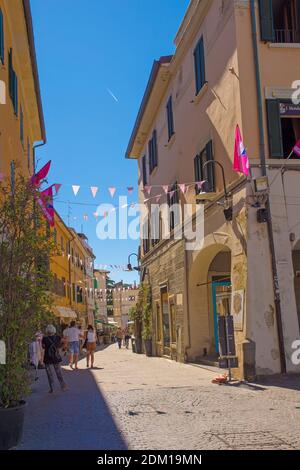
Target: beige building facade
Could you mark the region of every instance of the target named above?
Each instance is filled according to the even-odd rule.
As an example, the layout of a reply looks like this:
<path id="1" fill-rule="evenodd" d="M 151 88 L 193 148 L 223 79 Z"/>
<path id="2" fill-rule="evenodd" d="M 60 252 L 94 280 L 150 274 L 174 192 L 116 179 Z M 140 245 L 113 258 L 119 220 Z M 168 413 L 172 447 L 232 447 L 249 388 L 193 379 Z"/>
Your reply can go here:
<path id="1" fill-rule="evenodd" d="M 97 329 L 102 329 L 101 323 L 108 323 L 107 304 L 107 282 L 109 271 L 105 270 L 94 269 L 94 278 L 95 300 L 95 318 Z M 99 322 L 98 324 L 97 319 Z"/>
<path id="2" fill-rule="evenodd" d="M 193 206 L 194 222 L 196 208 L 204 211 L 203 245 L 200 249 L 186 250 L 187 239 L 164 239 L 162 233 L 163 219 L 159 224 L 159 229 L 150 228 L 150 240 L 142 240 L 142 278 L 150 283 L 152 290 L 153 334 L 153 353 L 182 361 L 215 361 L 220 354 L 219 343 L 218 316 L 233 314 L 236 355 L 239 363 L 234 370 L 235 376 L 249 378 L 259 375 L 296 371 L 300 368 L 293 360 L 293 343 L 299 336 L 300 286 L 299 279 L 300 220 L 298 205 L 300 200 L 299 177 L 300 162 L 294 154 L 287 158 L 300 135 L 300 104 L 295 104 L 294 80 L 300 80 L 300 6 L 298 1 L 192 0 L 175 39 L 176 50 L 173 56 L 162 57 L 154 63 L 125 157 L 138 159 L 140 203 L 148 199 L 147 205 L 159 201 L 160 205 L 178 203 L 183 207 L 188 203 Z M 250 161 L 251 174 L 248 179 L 232 170 L 235 128 L 239 124 Z M 172 235 L 177 229 L 176 214 L 168 222 Z M 268 176 L 269 189 L 259 185 L 267 182 L 254 179 Z M 205 195 L 196 183 L 207 180 Z M 222 168 L 229 198 L 225 201 Z M 223 210 L 232 207 L 232 217 Z"/>
<path id="3" fill-rule="evenodd" d="M 138 300 L 138 294 L 139 290 L 138 286 L 134 285 L 124 284 L 122 280 L 114 285 L 113 294 L 113 318 L 120 328 L 126 328 L 128 324 L 129 318 L 129 312 L 131 308 L 135 306 Z"/>

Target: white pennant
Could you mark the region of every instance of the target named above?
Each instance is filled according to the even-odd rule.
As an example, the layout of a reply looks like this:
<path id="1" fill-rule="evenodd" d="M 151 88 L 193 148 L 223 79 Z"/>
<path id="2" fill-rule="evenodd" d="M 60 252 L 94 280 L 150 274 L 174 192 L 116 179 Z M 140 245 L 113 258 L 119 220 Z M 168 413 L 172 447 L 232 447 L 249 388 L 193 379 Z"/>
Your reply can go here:
<path id="1" fill-rule="evenodd" d="M 116 188 L 114 187 L 109 187 L 108 190 L 112 198 L 113 197 L 114 197 L 116 190 Z"/>
<path id="2" fill-rule="evenodd" d="M 78 185 L 72 185 L 73 192 L 75 196 L 76 196 L 80 188 L 80 186 Z"/>
<path id="3" fill-rule="evenodd" d="M 95 198 L 98 191 L 98 187 L 91 186 L 93 187 L 90 187 L 93 197 Z"/>

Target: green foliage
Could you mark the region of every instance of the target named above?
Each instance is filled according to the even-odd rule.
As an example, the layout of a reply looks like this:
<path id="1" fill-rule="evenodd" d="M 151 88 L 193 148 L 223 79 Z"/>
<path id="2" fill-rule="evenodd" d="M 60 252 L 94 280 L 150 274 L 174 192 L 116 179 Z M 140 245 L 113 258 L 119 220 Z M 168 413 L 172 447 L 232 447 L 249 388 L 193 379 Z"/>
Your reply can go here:
<path id="1" fill-rule="evenodd" d="M 144 282 L 141 286 L 142 294 L 142 309 L 141 307 L 142 313 L 142 326 L 143 324 L 142 333 L 142 337 L 144 340 L 148 340 L 152 339 L 152 308 L 151 289 L 149 284 L 145 283 Z"/>
<path id="2" fill-rule="evenodd" d="M 44 326 L 52 317 L 50 312 L 52 297 L 50 291 L 52 277 L 49 270 L 49 261 L 51 256 L 55 254 L 55 245 L 39 207 L 35 203 L 34 194 L 35 190 L 24 177 L 17 177 L 13 189 L 7 181 L 0 183 L 0 323 L 0 339 L 6 343 L 6 365 L 0 365 L 0 406 L 9 407 L 18 404 L 28 391 L 27 373 L 24 366 L 27 360 L 28 345 L 36 331 Z"/>

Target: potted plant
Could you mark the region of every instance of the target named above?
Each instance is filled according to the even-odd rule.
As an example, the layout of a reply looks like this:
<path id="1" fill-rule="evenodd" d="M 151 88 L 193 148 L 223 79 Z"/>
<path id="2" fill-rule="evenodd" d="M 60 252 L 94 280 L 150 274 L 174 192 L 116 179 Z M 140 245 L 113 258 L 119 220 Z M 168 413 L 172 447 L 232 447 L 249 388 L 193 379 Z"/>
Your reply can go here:
<path id="1" fill-rule="evenodd" d="M 49 289 L 51 278 L 48 260 L 54 250 L 54 243 L 46 226 L 46 221 L 34 202 L 37 190 L 22 177 L 18 177 L 13 181 L 0 183 L 0 335 L 0 339 L 5 346 L 6 352 L 6 358 L 0 365 L 0 450 L 8 449 L 17 445 L 22 435 L 25 402 L 24 398 L 29 390 L 29 380 L 26 368 L 28 345 L 35 332 L 43 326 L 50 317 L 51 296 Z"/>
<path id="2" fill-rule="evenodd" d="M 151 290 L 150 285 L 145 283 L 141 285 L 142 293 L 142 299 L 143 297 L 142 306 L 142 326 L 143 324 L 142 333 L 142 337 L 144 342 L 145 352 L 147 356 L 152 356 L 152 311 Z"/>

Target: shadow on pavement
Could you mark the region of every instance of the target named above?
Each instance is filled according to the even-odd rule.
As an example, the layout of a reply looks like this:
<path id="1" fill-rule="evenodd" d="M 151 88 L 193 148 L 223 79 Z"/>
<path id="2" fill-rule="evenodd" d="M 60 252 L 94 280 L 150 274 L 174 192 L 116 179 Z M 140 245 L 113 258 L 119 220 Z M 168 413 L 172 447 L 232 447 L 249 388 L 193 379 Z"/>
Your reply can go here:
<path id="1" fill-rule="evenodd" d="M 277 375 L 260 377 L 258 381 L 259 384 L 264 384 L 262 385 L 269 386 L 283 388 L 293 390 L 300 391 L 300 374 L 286 374 L 282 375 Z"/>
<path id="2" fill-rule="evenodd" d="M 39 380 L 32 383 L 32 394 L 28 397 L 25 418 L 24 434 L 21 444 L 16 448 L 29 450 L 36 449 L 46 450 L 50 449 L 67 450 L 74 449 L 81 450 L 85 449 L 112 450 L 127 450 L 127 444 L 121 435 L 113 416 L 93 376 L 93 370 L 83 368 L 75 371 L 63 368 L 63 377 L 69 388 L 67 392 L 61 392 L 55 376 L 55 389 L 53 394 L 48 393 L 48 384 L 45 370 L 39 370 Z M 82 360 L 80 367 L 84 364 Z"/>

